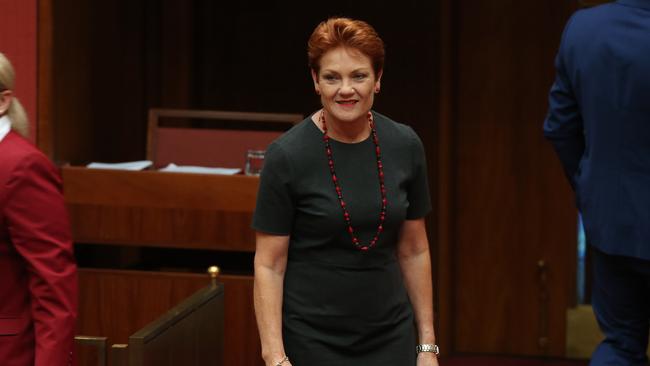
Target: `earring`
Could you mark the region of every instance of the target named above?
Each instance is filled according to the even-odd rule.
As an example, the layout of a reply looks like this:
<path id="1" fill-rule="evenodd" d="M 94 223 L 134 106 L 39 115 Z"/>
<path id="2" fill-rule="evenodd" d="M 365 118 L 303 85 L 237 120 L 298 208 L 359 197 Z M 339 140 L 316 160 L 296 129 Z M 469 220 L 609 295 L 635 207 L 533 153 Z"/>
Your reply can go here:
<path id="1" fill-rule="evenodd" d="M 321 90 L 317 89 L 315 91 L 317 95 L 321 95 L 320 91 Z"/>
<path id="2" fill-rule="evenodd" d="M 374 94 L 378 94 L 380 92 L 380 88 L 375 88 L 374 92 L 376 93 Z"/>

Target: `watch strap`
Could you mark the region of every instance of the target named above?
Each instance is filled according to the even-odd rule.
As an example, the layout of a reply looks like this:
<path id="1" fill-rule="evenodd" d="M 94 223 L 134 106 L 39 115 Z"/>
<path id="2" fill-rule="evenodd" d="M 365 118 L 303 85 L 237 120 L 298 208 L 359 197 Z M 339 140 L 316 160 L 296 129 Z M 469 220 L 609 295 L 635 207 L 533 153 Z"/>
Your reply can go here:
<path id="1" fill-rule="evenodd" d="M 424 352 L 428 352 L 433 353 L 437 356 L 438 356 L 440 352 L 439 350 L 439 346 L 435 344 L 418 344 L 416 348 L 416 353 L 418 354 Z"/>

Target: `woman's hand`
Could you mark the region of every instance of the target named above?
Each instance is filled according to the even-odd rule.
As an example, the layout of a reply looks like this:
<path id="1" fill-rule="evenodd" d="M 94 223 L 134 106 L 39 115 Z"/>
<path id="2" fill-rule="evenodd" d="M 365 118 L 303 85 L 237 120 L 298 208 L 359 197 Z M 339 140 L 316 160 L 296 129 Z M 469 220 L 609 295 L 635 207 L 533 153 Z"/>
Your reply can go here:
<path id="1" fill-rule="evenodd" d="M 438 359 L 436 355 L 434 353 L 430 352 L 422 352 L 418 354 L 417 359 L 417 366 L 438 366 Z"/>

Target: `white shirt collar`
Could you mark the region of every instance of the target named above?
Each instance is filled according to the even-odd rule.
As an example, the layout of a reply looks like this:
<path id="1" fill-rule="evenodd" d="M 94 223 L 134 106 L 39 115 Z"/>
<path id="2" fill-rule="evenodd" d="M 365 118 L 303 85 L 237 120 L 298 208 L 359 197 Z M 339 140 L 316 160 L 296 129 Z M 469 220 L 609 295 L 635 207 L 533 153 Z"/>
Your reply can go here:
<path id="1" fill-rule="evenodd" d="M 11 129 L 11 123 L 8 117 L 6 115 L 1 117 L 0 118 L 0 141 L 2 141 L 7 134 L 8 134 Z"/>

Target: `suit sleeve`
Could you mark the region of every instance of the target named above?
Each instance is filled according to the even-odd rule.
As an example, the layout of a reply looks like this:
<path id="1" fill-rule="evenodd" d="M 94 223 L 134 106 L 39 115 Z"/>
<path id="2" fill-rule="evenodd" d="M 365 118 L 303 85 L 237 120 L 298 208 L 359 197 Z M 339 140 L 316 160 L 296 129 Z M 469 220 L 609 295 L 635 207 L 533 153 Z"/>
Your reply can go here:
<path id="1" fill-rule="evenodd" d="M 7 189 L 8 195 L 5 215 L 12 243 L 26 262 L 36 342 L 35 353 L 35 366 L 58 365 L 69 365 L 71 358 L 74 338 L 77 301 L 77 275 L 68 217 L 61 189 L 61 182 L 55 169 L 46 157 L 39 153 L 31 153 L 18 166 L 8 182 Z"/>
<path id="2" fill-rule="evenodd" d="M 567 67 L 566 57 L 567 47 L 566 42 L 573 17 L 566 26 L 555 62 L 556 72 L 556 77 L 549 94 L 549 110 L 544 125 L 544 135 L 553 145 L 554 149 L 562 164 L 565 172 L 573 188 L 575 189 L 575 179 L 578 168 L 585 149 L 585 138 L 583 130 L 583 121 L 580 109 Z"/>

